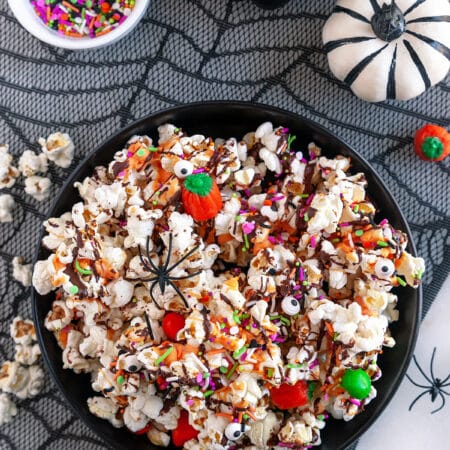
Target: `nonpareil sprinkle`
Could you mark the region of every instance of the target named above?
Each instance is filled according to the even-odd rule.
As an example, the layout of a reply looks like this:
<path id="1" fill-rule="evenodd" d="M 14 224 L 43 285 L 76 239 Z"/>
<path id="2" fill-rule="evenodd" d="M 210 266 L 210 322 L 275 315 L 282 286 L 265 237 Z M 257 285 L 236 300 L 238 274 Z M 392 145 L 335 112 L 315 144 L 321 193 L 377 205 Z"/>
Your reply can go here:
<path id="1" fill-rule="evenodd" d="M 131 13 L 135 5 L 135 0 L 29 0 L 36 13 L 46 26 L 60 34 L 75 38 L 82 38 L 86 37 L 93 38 L 109 33 L 123 23 Z"/>

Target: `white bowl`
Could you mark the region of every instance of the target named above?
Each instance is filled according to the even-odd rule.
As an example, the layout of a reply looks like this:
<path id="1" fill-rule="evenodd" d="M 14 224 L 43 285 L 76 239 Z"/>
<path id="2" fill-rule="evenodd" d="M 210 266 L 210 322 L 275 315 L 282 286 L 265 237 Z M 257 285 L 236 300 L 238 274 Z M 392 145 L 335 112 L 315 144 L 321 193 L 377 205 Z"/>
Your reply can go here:
<path id="1" fill-rule="evenodd" d="M 12 11 L 19 22 L 27 31 L 42 41 L 54 46 L 72 50 L 91 49 L 106 46 L 115 42 L 122 38 L 132 30 L 139 22 L 145 13 L 151 0 L 136 0 L 135 5 L 130 15 L 122 24 L 108 34 L 93 38 L 88 37 L 80 38 L 75 38 L 59 34 L 45 25 L 35 12 L 30 0 L 8 0 L 9 6 Z"/>

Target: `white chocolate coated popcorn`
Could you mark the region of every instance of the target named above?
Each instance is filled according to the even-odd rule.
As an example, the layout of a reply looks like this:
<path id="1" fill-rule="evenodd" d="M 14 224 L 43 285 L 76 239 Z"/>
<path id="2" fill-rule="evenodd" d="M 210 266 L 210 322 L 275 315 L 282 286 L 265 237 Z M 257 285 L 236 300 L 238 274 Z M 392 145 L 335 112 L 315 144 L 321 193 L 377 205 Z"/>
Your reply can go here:
<path id="1" fill-rule="evenodd" d="M 13 220 L 13 210 L 15 206 L 15 202 L 13 197 L 9 194 L 3 194 L 1 195 L 0 196 L 0 223 L 5 223 L 14 221 Z"/>
<path id="2" fill-rule="evenodd" d="M 74 150 L 74 145 L 69 135 L 65 133 L 57 132 L 48 136 L 47 139 L 41 137 L 38 142 L 41 146 L 43 152 L 50 161 L 63 168 L 68 168 L 72 162 Z"/>

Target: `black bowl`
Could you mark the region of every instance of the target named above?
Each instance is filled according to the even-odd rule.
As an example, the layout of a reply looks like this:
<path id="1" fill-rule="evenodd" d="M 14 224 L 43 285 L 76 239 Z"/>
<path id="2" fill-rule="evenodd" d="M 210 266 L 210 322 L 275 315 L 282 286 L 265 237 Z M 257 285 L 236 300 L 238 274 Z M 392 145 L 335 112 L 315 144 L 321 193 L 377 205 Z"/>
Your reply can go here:
<path id="1" fill-rule="evenodd" d="M 379 218 L 386 217 L 397 228 L 407 233 L 409 238 L 408 252 L 416 254 L 410 230 L 397 204 L 379 177 L 364 159 L 340 139 L 319 125 L 295 114 L 269 106 L 240 102 L 208 102 L 181 106 L 160 112 L 138 121 L 117 133 L 88 156 L 71 175 L 62 188 L 51 209 L 49 217 L 58 216 L 70 209 L 72 204 L 79 201 L 78 191 L 72 186 L 74 182 L 92 174 L 94 168 L 99 165 L 105 165 L 112 160 L 114 153 L 122 148 L 131 136 L 137 134 L 146 134 L 157 138 L 157 127 L 167 122 L 175 124 L 191 134 L 200 133 L 209 136 L 226 138 L 232 136 L 239 138 L 265 121 L 287 127 L 297 136 L 296 145 L 306 146 L 312 140 L 322 148 L 324 154 L 331 157 L 340 154 L 352 157 L 352 171 L 365 172 L 369 184 L 368 191 L 371 198 L 382 211 Z M 365 411 L 349 422 L 329 420 L 322 434 L 323 443 L 319 448 L 323 450 L 346 448 L 371 426 L 388 404 L 402 380 L 411 357 L 417 335 L 421 308 L 421 290 L 405 287 L 397 291 L 400 320 L 390 327 L 397 344 L 393 349 L 386 349 L 380 359 L 383 376 L 375 385 L 379 394 L 368 406 Z M 44 320 L 54 298 L 52 294 L 42 296 L 33 290 L 33 315 L 44 360 L 53 378 L 65 397 L 68 403 L 89 427 L 115 449 L 157 449 L 145 437 L 133 435 L 124 428 L 116 429 L 106 421 L 93 416 L 88 410 L 86 399 L 93 395 L 88 375 L 78 375 L 62 368 L 62 353 L 54 337 L 44 326 Z M 50 254 L 39 244 L 35 260 L 47 258 Z"/>

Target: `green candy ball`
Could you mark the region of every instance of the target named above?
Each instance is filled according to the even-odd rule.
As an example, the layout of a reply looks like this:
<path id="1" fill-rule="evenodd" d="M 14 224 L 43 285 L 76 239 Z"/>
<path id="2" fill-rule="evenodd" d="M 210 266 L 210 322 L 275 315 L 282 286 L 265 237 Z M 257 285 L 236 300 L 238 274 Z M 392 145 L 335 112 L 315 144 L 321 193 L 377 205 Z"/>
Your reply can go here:
<path id="1" fill-rule="evenodd" d="M 371 389 L 371 380 L 368 374 L 362 369 L 347 369 L 344 374 L 341 381 L 341 386 L 348 392 L 351 397 L 361 400 L 366 398 L 369 394 Z"/>

